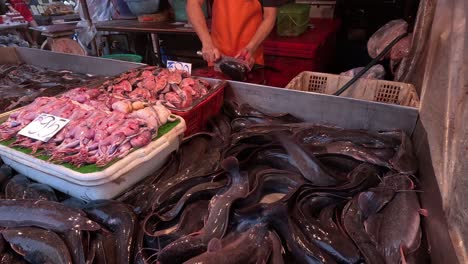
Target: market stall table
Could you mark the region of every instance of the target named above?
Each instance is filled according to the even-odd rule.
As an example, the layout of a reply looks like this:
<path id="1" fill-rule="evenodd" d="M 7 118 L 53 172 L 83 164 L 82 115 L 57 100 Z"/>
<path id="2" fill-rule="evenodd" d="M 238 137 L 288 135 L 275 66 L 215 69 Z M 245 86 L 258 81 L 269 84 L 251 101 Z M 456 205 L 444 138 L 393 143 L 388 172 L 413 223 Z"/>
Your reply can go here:
<path id="1" fill-rule="evenodd" d="M 26 29 L 28 25 L 28 23 L 26 22 L 20 22 L 18 23 L 12 23 L 4 24 L 0 24 L 0 31 L 8 30 L 21 29 Z"/>
<path id="2" fill-rule="evenodd" d="M 330 66 L 335 50 L 335 43 L 336 35 L 340 25 L 340 21 L 332 19 L 310 19 L 311 28 L 301 35 L 297 37 L 283 37 L 278 35 L 275 28 L 263 44 L 266 69 L 257 70 L 250 73 L 247 80 L 248 83 L 263 84 L 275 87 L 284 87 L 295 77 L 303 71 L 322 71 L 327 72 Z M 203 69 L 198 69 L 193 72 L 194 75 L 210 78 L 219 78 L 212 68 L 208 67 Z"/>
<path id="3" fill-rule="evenodd" d="M 153 49 L 156 55 L 160 63 L 161 61 L 160 50 L 158 34 L 164 33 L 169 34 L 196 34 L 193 28 L 185 26 L 187 23 L 169 21 L 163 22 L 140 22 L 137 20 L 114 20 L 110 21 L 98 22 L 95 26 L 98 31 L 118 32 L 129 33 L 149 33 L 152 39 Z"/>
<path id="4" fill-rule="evenodd" d="M 259 84 L 265 84 L 277 87 L 285 87 L 289 81 L 303 71 L 327 71 L 332 60 L 334 52 L 336 35 L 340 25 L 340 21 L 333 19 L 311 19 L 309 23 L 313 26 L 299 37 L 284 37 L 278 36 L 275 29 L 264 42 L 265 64 L 272 67 L 278 71 L 266 69 L 251 74 L 247 82 Z M 161 60 L 158 34 L 196 34 L 192 27 L 185 27 L 186 23 L 169 21 L 163 22 L 140 22 L 136 20 L 114 20 L 110 21 L 100 22 L 96 24 L 96 30 L 101 31 L 133 33 L 148 33 L 152 35 L 153 48 L 155 53 L 159 60 Z M 211 78 L 215 75 L 210 67 L 196 71 L 195 75 Z"/>
<path id="5" fill-rule="evenodd" d="M 194 28 L 190 27 L 185 27 L 186 24 L 181 22 L 165 21 L 167 22 L 140 22 L 137 20 L 114 20 L 110 21 L 99 22 L 95 24 L 97 31 L 123 32 L 136 32 L 156 34 L 159 33 L 165 33 L 188 34 L 195 34 Z"/>
<path id="6" fill-rule="evenodd" d="M 80 18 L 79 14 L 68 14 L 64 15 L 51 15 L 47 16 L 39 15 L 34 16 L 34 18 L 38 23 L 40 25 L 56 24 L 66 22 L 76 22 L 80 20 Z"/>
<path id="7" fill-rule="evenodd" d="M 45 26 L 32 27 L 29 29 L 40 32 L 43 36 L 44 36 L 52 38 L 56 38 L 66 36 L 71 36 L 76 28 L 77 23 L 75 22 L 73 23 L 68 23 L 51 25 Z"/>
<path id="8" fill-rule="evenodd" d="M 267 112 L 284 113 L 289 113 L 308 122 L 323 124 L 331 124 L 350 129 L 362 129 L 374 131 L 401 129 L 408 134 L 417 134 L 414 136 L 421 136 L 415 128 L 415 124 L 418 120 L 418 108 L 376 103 L 348 98 L 330 96 L 275 88 L 238 82 L 229 82 L 230 86 L 226 93 L 226 101 L 233 100 L 240 104 L 245 103 Z M 100 58 L 76 56 L 65 54 L 60 54 L 32 49 L 24 49 L 18 48 L 18 55 L 24 62 L 39 66 L 55 69 L 63 69 L 66 65 L 76 70 L 80 69 L 84 72 L 91 72 L 95 74 L 110 74 L 125 68 L 133 68 L 141 65 L 124 62 L 105 60 Z M 447 230 L 446 223 L 443 213 L 435 209 L 430 211 L 430 216 L 422 224 L 428 231 L 427 236 L 430 243 L 436 237 L 443 246 L 431 248 L 431 255 L 442 253 L 449 263 L 454 263 L 453 250 Z M 112 211 L 121 214 L 131 215 L 131 211 L 124 205 Z M 35 207 L 25 208 L 30 212 L 35 213 L 41 210 L 46 202 L 39 202 Z M 3 200 L 5 205 L 13 206 L 20 203 L 31 203 L 27 200 L 22 200 L 18 202 L 11 202 L 11 200 Z M 427 228 L 429 220 L 436 221 L 437 232 Z M 423 193 L 430 193 L 432 197 L 438 196 L 438 190 L 433 191 L 422 188 Z M 27 218 L 28 214 L 15 214 L 7 215 L 11 217 L 23 216 L 21 220 Z M 76 213 L 80 219 L 90 213 L 89 209 L 85 214 Z M 430 174 L 421 174 L 421 179 L 435 176 Z M 142 195 L 141 189 L 132 189 L 137 195 Z M 115 202 L 107 202 L 112 204 L 102 206 L 119 205 Z M 88 228 L 93 232 L 98 228 L 97 224 L 94 228 Z M 194 153 L 186 152 L 190 159 Z M 241 173 L 237 173 L 238 177 L 243 177 Z M 201 223 L 207 218 L 201 217 Z M 424 165 L 420 159 L 420 167 Z M 203 207 L 208 207 L 206 202 Z M 129 253 L 125 256 L 133 256 Z M 52 212 L 61 213 L 57 210 Z M 94 223 L 90 221 L 86 223 Z M 119 231 L 119 235 L 123 233 Z"/>

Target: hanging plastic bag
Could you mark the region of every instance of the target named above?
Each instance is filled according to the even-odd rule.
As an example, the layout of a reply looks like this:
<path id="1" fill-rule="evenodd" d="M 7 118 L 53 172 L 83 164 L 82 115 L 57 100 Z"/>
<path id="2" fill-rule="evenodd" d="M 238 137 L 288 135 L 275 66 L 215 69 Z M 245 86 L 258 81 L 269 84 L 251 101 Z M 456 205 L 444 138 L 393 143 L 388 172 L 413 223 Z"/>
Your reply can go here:
<path id="1" fill-rule="evenodd" d="M 384 79 L 386 72 L 383 66 L 379 64 L 377 64 L 370 68 L 362 77 L 362 78 L 369 79 Z M 342 76 L 354 77 L 357 74 L 362 70 L 365 68 L 363 67 L 359 67 L 347 71 L 340 74 Z"/>
<path id="2" fill-rule="evenodd" d="M 113 6 L 111 1 L 103 0 L 88 0 L 86 1 L 88 8 L 89 13 L 92 23 L 111 20 L 113 10 Z M 83 11 L 81 7 L 81 3 L 79 0 L 77 3 L 76 10 L 79 12 L 81 20 L 77 25 L 77 29 L 78 37 L 79 41 L 85 45 L 85 46 L 89 45 L 97 33 L 95 26 L 88 22 L 85 17 Z"/>
<path id="3" fill-rule="evenodd" d="M 390 55 L 390 59 L 393 60 L 398 61 L 408 56 L 411 46 L 412 35 L 409 35 L 399 41 L 391 50 Z"/>
<path id="4" fill-rule="evenodd" d="M 112 3 L 114 7 L 113 10 L 112 15 L 112 19 L 116 20 L 121 19 L 135 19 L 136 17 L 130 10 L 127 4 L 124 0 L 111 0 Z"/>
<path id="5" fill-rule="evenodd" d="M 370 57 L 375 58 L 395 39 L 399 36 L 407 32 L 408 26 L 407 22 L 401 19 L 395 20 L 389 22 L 382 27 L 372 35 L 367 44 L 368 50 Z"/>
<path id="6" fill-rule="evenodd" d="M 393 75 L 397 73 L 403 59 L 407 57 L 409 55 L 411 47 L 412 35 L 409 35 L 401 40 L 391 49 L 390 54 L 390 68 Z"/>

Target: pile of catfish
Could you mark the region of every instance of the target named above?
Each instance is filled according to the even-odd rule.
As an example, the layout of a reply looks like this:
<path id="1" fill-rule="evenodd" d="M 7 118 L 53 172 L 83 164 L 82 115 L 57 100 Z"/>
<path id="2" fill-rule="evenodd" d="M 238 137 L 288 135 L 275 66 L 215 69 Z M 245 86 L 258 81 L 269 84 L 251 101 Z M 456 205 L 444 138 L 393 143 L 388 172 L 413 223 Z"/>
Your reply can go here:
<path id="1" fill-rule="evenodd" d="M 68 71 L 55 71 L 31 65 L 24 64 L 18 65 L 5 64 L 0 66 L 0 113 L 14 109 L 28 104 L 34 101 L 35 98 L 43 96 L 54 96 L 64 91 L 85 85 L 89 86 L 98 85 L 104 81 L 105 77 L 92 76 L 84 74 L 75 73 Z"/>
<path id="2" fill-rule="evenodd" d="M 193 135 L 185 139 L 177 153 L 173 153 L 163 167 L 116 199 L 84 202 L 57 192 L 45 185 L 32 182 L 20 174 L 10 178 L 14 173 L 6 166 L 0 170 L 1 195 L 0 206 L 0 263 L 139 263 L 269 263 L 273 264 L 288 263 L 428 263 L 428 248 L 420 225 L 422 215 L 427 213 L 420 206 L 417 195 L 416 161 L 408 138 L 402 131 L 373 132 L 344 129 L 307 123 L 287 114 L 265 114 L 247 105 L 241 105 L 231 102 L 225 106 L 224 113 L 211 121 L 208 131 Z"/>

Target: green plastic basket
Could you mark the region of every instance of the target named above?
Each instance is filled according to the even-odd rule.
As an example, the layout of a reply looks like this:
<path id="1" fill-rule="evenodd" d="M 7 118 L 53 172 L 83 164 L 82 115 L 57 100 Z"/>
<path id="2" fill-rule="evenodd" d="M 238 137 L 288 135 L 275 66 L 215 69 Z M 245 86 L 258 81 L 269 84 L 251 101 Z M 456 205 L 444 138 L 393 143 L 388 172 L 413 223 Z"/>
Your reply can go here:
<path id="1" fill-rule="evenodd" d="M 112 55 L 107 55 L 101 56 L 104 58 L 118 60 L 138 63 L 142 62 L 143 57 L 138 55 L 132 54 L 110 54 Z"/>
<path id="2" fill-rule="evenodd" d="M 306 4 L 288 4 L 278 9 L 279 11 L 277 17 L 277 32 L 279 36 L 299 36 L 307 30 L 309 23 L 309 17 L 310 5 Z"/>

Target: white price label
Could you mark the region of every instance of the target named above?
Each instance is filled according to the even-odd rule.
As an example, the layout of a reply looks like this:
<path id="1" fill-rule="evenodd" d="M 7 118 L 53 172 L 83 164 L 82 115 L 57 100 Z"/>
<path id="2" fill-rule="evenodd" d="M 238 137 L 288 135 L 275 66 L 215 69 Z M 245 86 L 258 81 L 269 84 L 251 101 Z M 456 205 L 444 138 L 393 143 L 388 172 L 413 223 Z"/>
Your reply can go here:
<path id="1" fill-rule="evenodd" d="M 70 120 L 63 118 L 47 114 L 41 114 L 36 118 L 29 124 L 21 130 L 20 130 L 18 134 L 24 136 L 45 142 L 46 142 L 61 130 L 64 126 L 68 124 Z"/>
<path id="2" fill-rule="evenodd" d="M 170 70 L 182 70 L 187 72 L 190 74 L 191 74 L 192 64 L 188 63 L 181 62 L 168 60 L 167 63 L 167 68 Z"/>

